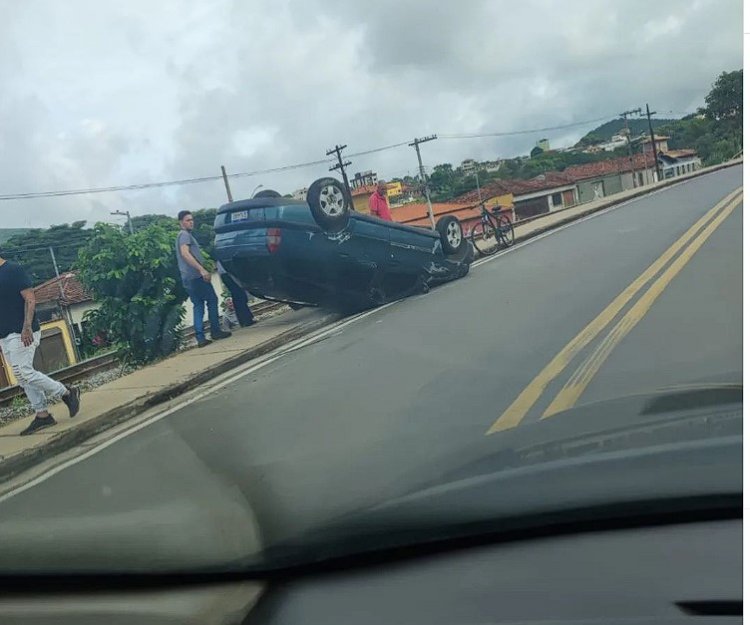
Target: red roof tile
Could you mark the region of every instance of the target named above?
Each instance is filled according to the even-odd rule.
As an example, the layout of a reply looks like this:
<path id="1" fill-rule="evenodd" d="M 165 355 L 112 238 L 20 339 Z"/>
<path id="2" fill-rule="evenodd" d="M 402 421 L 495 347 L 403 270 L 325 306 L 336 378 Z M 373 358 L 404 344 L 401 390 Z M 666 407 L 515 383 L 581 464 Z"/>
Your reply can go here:
<path id="1" fill-rule="evenodd" d="M 520 196 L 572 185 L 576 182 L 564 172 L 553 171 L 541 175 L 535 178 L 526 180 L 517 179 L 501 180 L 492 181 L 481 189 L 483 199 L 504 194 L 511 193 L 515 196 Z M 476 190 L 465 194 L 455 199 L 456 202 L 478 203 L 478 196 Z"/>
<path id="2" fill-rule="evenodd" d="M 352 197 L 364 195 L 370 195 L 376 191 L 377 185 L 365 185 L 360 187 L 351 189 L 351 193 Z"/>
<path id="3" fill-rule="evenodd" d="M 575 181 L 579 181 L 587 179 L 620 173 L 626 173 L 631 170 L 631 166 L 629 157 L 618 158 L 583 164 L 571 166 L 565 169 L 563 172 Z M 654 160 L 651 154 L 646 155 L 638 153 L 633 156 L 633 165 L 636 170 L 641 170 L 654 165 Z"/>
<path id="4" fill-rule="evenodd" d="M 63 274 L 58 278 L 56 277 L 41 284 L 34 289 L 35 296 L 37 303 L 58 302 L 68 305 L 92 301 L 93 299 L 86 291 L 74 272 L 68 272 Z M 61 292 L 60 285 L 62 285 L 62 294 Z"/>

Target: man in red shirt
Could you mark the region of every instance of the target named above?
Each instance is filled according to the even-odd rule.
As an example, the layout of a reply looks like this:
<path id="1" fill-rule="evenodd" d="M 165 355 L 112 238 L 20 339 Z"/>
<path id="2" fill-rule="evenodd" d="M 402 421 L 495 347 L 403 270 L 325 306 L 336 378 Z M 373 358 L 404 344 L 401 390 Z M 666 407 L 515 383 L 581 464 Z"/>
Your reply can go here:
<path id="1" fill-rule="evenodd" d="M 383 180 L 379 180 L 377 186 L 376 191 L 369 197 L 369 206 L 370 214 L 387 221 L 393 221 L 386 194 L 387 188 L 386 182 Z"/>

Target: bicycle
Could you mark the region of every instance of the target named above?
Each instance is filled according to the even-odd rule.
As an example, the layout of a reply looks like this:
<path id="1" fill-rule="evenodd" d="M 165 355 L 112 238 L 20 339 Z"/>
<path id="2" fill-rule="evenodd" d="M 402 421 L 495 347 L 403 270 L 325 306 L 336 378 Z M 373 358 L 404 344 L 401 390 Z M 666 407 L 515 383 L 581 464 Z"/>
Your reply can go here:
<path id="1" fill-rule="evenodd" d="M 487 210 L 485 203 L 483 201 L 480 205 L 481 209 L 481 219 L 473 227 L 471 233 L 471 240 L 477 252 L 483 256 L 488 256 L 497 252 L 501 245 L 506 248 L 514 244 L 514 230 L 511 222 L 507 215 L 500 214 L 500 208 L 493 208 L 491 212 Z M 493 239 L 494 243 L 487 243 Z M 481 248 L 479 242 L 483 242 Z"/>

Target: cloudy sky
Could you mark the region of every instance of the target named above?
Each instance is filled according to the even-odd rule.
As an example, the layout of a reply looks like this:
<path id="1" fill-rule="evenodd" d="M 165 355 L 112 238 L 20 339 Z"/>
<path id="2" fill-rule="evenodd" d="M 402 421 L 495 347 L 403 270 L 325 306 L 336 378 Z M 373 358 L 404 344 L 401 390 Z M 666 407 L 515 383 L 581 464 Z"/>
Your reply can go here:
<path id="1" fill-rule="evenodd" d="M 223 163 L 229 172 L 247 172 L 318 160 L 336 143 L 348 144 L 351 153 L 403 142 L 416 136 L 534 129 L 597 119 L 649 103 L 655 111 L 695 111 L 719 72 L 742 67 L 742 0 L 471 0 L 460 2 L 413 0 L 131 0 L 121 3 L 92 0 L 0 0 L 0 195 L 122 185 L 217 175 Z M 77 220 L 111 220 L 110 211 L 175 213 L 178 209 L 218 206 L 225 198 L 221 182 L 65 197 L 0 201 L 0 227 L 35 227 Z M 423 146 L 425 165 L 528 153 L 540 133 L 513 137 L 474 139 L 441 139 Z M 232 180 L 235 197 L 245 197 L 258 184 L 288 193 L 327 173 L 326 164 Z M 413 148 L 401 147 L 352 159 L 351 172 L 371 169 L 386 177 L 417 172 Z M 546 133 L 555 148 L 572 143 L 597 123 Z"/>

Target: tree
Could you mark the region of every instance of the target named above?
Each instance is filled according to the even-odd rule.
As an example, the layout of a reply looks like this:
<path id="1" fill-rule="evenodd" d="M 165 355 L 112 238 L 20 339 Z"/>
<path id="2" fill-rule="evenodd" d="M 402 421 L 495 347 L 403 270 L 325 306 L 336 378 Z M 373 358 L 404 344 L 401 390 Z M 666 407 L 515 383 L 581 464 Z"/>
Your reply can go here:
<path id="1" fill-rule="evenodd" d="M 91 335 L 104 335 L 120 352 L 127 363 L 142 364 L 170 354 L 181 344 L 181 334 L 178 328 L 184 313 L 182 304 L 187 297 L 179 276 L 174 247 L 178 226 L 174 219 L 170 224 L 157 220 L 130 235 L 119 227 L 100 223 L 94 227 L 91 238 L 79 252 L 77 266 L 81 280 L 99 305 L 98 309 L 87 313 L 84 319 Z"/>
<path id="2" fill-rule="evenodd" d="M 204 253 L 204 258 L 208 261 L 213 255 L 213 250 L 214 230 L 213 226 L 217 211 L 216 209 L 200 209 L 192 212 L 194 220 L 194 226 L 193 235 Z M 172 229 L 179 229 L 179 225 L 176 218 L 165 215 L 155 214 L 148 214 L 137 216 L 132 218 L 133 231 L 137 232 L 146 228 L 153 224 L 159 224 Z M 207 268 L 211 269 L 210 261 Z M 126 232 L 125 228 L 123 225 L 123 231 Z"/>
<path id="3" fill-rule="evenodd" d="M 708 166 L 720 163 L 730 159 L 742 150 L 742 69 L 731 73 L 724 72 L 717 78 L 710 93 L 706 97 L 706 108 L 700 109 L 701 115 L 690 115 L 658 127 L 657 131 L 670 137 L 670 147 L 678 149 L 683 148 L 695 149 L 703 164 Z"/>
<path id="4" fill-rule="evenodd" d="M 535 146 L 530 152 L 530 157 L 533 158 L 538 156 L 544 154 L 544 150 L 540 147 L 539 146 Z"/>
<path id="5" fill-rule="evenodd" d="M 742 120 L 743 94 L 743 70 L 737 70 L 730 72 L 723 72 L 714 83 L 711 90 L 705 99 L 706 107 L 700 111 L 714 121 L 731 120 Z"/>
<path id="6" fill-rule="evenodd" d="M 54 225 L 46 229 L 33 229 L 12 237 L 2 245 L 3 257 L 21 262 L 30 274 L 34 283 L 39 284 L 56 276 L 55 271 L 49 248 L 53 248 L 58 268 L 61 273 L 66 272 L 72 269 L 77 258 L 79 249 L 85 245 L 92 235 L 92 230 L 84 228 L 86 221 L 77 221 L 70 224 Z"/>

